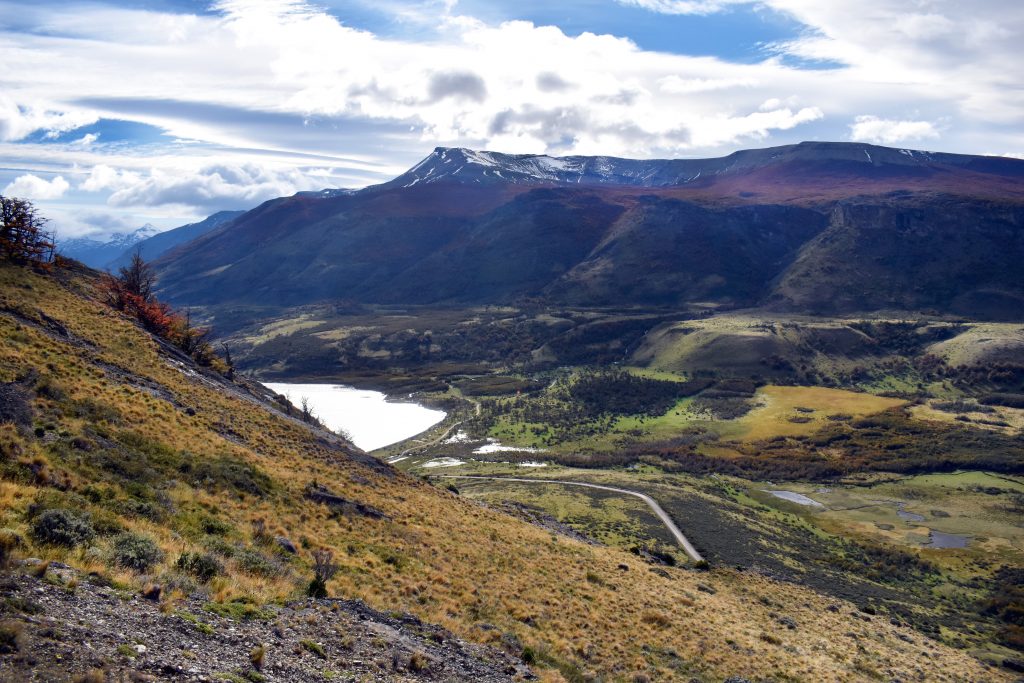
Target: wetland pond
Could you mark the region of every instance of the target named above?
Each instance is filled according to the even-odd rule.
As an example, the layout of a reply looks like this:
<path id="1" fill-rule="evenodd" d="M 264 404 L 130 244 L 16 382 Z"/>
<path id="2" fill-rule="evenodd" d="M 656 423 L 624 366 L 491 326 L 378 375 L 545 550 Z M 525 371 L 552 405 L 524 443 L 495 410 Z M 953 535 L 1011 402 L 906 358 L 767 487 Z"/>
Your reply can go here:
<path id="1" fill-rule="evenodd" d="M 930 532 L 930 542 L 924 547 L 935 548 L 966 548 L 972 536 L 966 535 L 953 534 L 940 532 L 932 529 Z"/>
<path id="2" fill-rule="evenodd" d="M 301 408 L 302 398 L 306 398 L 314 415 L 329 429 L 337 431 L 342 430 L 350 436 L 354 444 L 365 451 L 371 451 L 403 440 L 425 431 L 445 418 L 447 413 L 411 402 L 390 401 L 384 393 L 335 384 L 310 384 L 264 383 L 265 386 L 276 393 L 285 395 L 296 407 Z"/>
<path id="3" fill-rule="evenodd" d="M 810 498 L 802 494 L 790 491 L 782 490 L 769 490 L 766 492 L 778 498 L 801 505 L 813 507 L 824 507 L 821 503 Z"/>

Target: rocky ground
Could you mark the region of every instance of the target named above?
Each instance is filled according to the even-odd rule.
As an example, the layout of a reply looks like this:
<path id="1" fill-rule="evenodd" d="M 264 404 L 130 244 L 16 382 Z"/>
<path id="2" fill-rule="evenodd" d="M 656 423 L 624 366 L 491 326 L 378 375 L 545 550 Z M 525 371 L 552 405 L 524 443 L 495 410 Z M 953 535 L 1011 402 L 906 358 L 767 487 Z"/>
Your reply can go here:
<path id="1" fill-rule="evenodd" d="M 462 641 L 440 627 L 426 624 L 409 615 L 380 613 L 357 601 L 308 599 L 281 607 L 260 608 L 236 604 L 234 618 L 209 612 L 206 601 L 197 595 L 174 607 L 107 585 L 96 577 L 82 576 L 61 565 L 51 565 L 40 578 L 40 566 L 26 565 L 0 575 L 2 618 L 0 622 L 0 681 L 80 681 L 84 683 L 163 680 L 302 683 L 308 681 L 474 681 L 486 683 L 534 678 L 529 669 L 515 658 L 499 650 Z"/>

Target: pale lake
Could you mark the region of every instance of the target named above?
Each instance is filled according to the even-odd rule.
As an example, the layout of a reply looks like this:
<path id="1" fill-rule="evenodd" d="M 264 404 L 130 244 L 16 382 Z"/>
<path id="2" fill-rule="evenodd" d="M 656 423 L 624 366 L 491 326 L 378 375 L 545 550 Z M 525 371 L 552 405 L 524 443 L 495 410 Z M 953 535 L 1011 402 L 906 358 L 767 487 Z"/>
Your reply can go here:
<path id="1" fill-rule="evenodd" d="M 307 398 L 313 413 L 329 429 L 336 431 L 342 430 L 350 436 L 354 444 L 365 451 L 371 451 L 398 442 L 425 431 L 445 418 L 445 411 L 428 408 L 413 402 L 387 400 L 386 394 L 379 392 L 332 384 L 263 383 L 272 391 L 287 396 L 296 407 L 301 407 L 302 397 Z"/>

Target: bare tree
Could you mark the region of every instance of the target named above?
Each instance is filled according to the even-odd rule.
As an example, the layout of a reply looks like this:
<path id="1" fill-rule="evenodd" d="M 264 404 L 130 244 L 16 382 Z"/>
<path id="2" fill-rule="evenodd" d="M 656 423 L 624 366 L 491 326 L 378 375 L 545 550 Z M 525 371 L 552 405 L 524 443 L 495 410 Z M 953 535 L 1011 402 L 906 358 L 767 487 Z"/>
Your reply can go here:
<path id="1" fill-rule="evenodd" d="M 337 572 L 339 567 L 333 563 L 333 553 L 330 549 L 321 548 L 313 552 L 314 568 L 314 577 L 310 583 L 308 589 L 308 593 L 311 597 L 318 598 L 327 598 L 326 584 Z"/>
<path id="2" fill-rule="evenodd" d="M 306 396 L 301 396 L 301 405 L 302 421 L 309 423 L 313 423 L 317 420 L 311 406 L 310 399 Z"/>
<path id="3" fill-rule="evenodd" d="M 221 345 L 224 355 L 224 360 L 227 366 L 227 371 L 225 374 L 228 380 L 234 380 L 235 368 L 230 349 L 226 342 L 222 342 Z"/>
<path id="4" fill-rule="evenodd" d="M 133 254 L 130 264 L 119 269 L 119 279 L 125 291 L 140 298 L 144 302 L 150 302 L 153 297 L 153 290 L 156 280 L 154 269 L 141 257 L 140 251 L 136 250 Z"/>

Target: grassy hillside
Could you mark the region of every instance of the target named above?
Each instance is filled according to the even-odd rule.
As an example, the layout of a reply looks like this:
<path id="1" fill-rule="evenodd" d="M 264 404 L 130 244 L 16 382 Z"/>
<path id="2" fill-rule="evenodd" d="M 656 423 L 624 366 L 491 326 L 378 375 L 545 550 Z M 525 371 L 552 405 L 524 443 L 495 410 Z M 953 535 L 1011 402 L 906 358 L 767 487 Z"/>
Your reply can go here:
<path id="1" fill-rule="evenodd" d="M 226 381 L 174 353 L 102 303 L 90 274 L 63 271 L 47 276 L 4 265 L 0 267 L 0 381 L 4 382 L 0 431 L 0 523 L 5 553 L 70 564 L 129 593 L 159 582 L 162 610 L 173 611 L 194 591 L 205 596 L 203 610 L 225 616 L 260 620 L 263 605 L 303 596 L 312 575 L 312 551 L 329 549 L 339 570 L 326 586 L 331 595 L 361 599 L 377 609 L 408 611 L 472 640 L 494 644 L 536 664 L 546 680 L 721 680 L 730 675 L 791 681 L 909 679 L 941 681 L 997 681 L 1009 678 L 966 655 L 842 601 L 753 573 L 716 568 L 709 573 L 653 568 L 634 555 L 561 536 L 428 485 L 372 459 L 339 440 L 282 415 L 250 385 Z M 9 622 L 25 618 L 18 603 L 4 604 Z M 332 643 L 346 634 L 325 631 Z"/>

